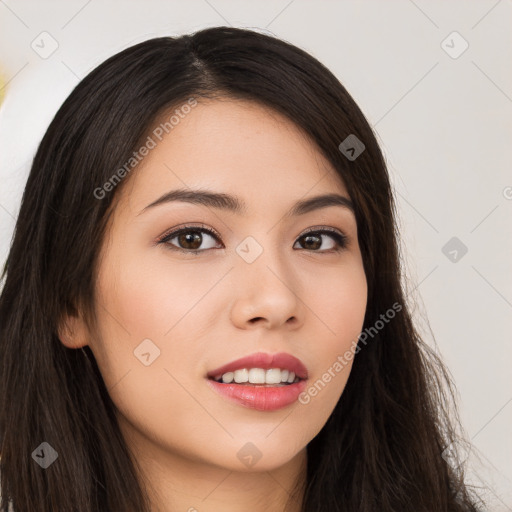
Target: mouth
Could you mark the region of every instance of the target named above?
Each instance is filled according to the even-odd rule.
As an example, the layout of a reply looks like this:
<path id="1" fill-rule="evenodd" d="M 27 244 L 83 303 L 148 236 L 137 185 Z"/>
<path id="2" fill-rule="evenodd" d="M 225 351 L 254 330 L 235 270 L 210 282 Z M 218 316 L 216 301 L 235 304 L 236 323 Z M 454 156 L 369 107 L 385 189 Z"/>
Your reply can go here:
<path id="1" fill-rule="evenodd" d="M 262 411 L 269 411 L 276 410 L 289 405 L 296 401 L 300 393 L 305 389 L 308 376 L 307 368 L 300 360 L 289 354 L 283 353 L 276 354 L 259 353 L 239 359 L 209 372 L 207 376 L 210 387 L 227 399 L 243 406 Z"/>
<path id="2" fill-rule="evenodd" d="M 285 385 L 307 379 L 308 375 L 308 371 L 305 365 L 297 358 L 287 353 L 281 353 L 271 354 L 259 352 L 254 354 L 235 360 L 211 371 L 207 372 L 207 377 L 217 382 L 253 385 Z"/>
<path id="3" fill-rule="evenodd" d="M 229 384 L 236 384 L 249 386 L 278 387 L 287 386 L 298 382 L 303 379 L 297 376 L 294 372 L 287 369 L 273 368 L 268 369 L 258 368 L 245 368 L 223 373 L 209 379 L 220 383 Z"/>

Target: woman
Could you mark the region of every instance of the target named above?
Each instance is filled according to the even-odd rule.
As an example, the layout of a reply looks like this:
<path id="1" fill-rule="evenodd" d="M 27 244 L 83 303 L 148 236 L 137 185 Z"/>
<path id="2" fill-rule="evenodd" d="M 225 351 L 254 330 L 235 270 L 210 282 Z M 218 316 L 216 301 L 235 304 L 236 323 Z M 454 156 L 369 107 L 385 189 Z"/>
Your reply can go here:
<path id="1" fill-rule="evenodd" d="M 217 27 L 176 38 L 164 37 L 143 42 L 116 54 L 86 76 L 62 105 L 39 146 L 30 173 L 5 270 L 0 309 L 1 410 L 0 414 L 2 493 L 18 511 L 232 511 L 475 511 L 478 500 L 465 485 L 456 430 L 447 413 L 452 404 L 451 384 L 441 361 L 422 341 L 414 327 L 402 287 L 394 206 L 386 165 L 368 122 L 349 94 L 329 70 L 307 53 L 277 38 L 244 29 Z"/>

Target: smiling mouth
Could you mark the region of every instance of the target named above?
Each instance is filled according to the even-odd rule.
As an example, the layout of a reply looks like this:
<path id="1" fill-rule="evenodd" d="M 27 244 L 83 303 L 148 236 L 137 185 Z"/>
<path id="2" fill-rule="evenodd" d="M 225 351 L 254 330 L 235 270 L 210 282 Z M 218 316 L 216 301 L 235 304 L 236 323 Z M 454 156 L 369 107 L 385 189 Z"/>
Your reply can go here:
<path id="1" fill-rule="evenodd" d="M 264 412 L 275 411 L 293 405 L 307 386 L 308 371 L 305 365 L 296 357 L 284 352 L 273 354 L 259 352 L 238 359 L 208 372 L 206 376 L 208 384 L 212 390 L 231 402 L 244 407 Z"/>
<path id="2" fill-rule="evenodd" d="M 257 368 L 244 368 L 209 377 L 209 379 L 222 384 L 236 384 L 245 386 L 266 387 L 282 387 L 297 383 L 303 379 L 299 378 L 295 373 L 286 369 L 274 368 L 267 369 Z"/>

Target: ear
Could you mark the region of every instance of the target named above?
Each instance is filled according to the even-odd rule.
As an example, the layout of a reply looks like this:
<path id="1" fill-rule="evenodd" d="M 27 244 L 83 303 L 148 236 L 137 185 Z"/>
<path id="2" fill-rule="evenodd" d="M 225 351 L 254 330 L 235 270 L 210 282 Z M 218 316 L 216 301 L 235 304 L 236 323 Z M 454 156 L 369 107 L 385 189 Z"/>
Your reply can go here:
<path id="1" fill-rule="evenodd" d="M 62 344 L 68 348 L 77 349 L 89 344 L 88 343 L 88 330 L 81 316 L 73 314 L 65 314 L 62 318 L 59 324 L 58 331 L 58 336 Z"/>

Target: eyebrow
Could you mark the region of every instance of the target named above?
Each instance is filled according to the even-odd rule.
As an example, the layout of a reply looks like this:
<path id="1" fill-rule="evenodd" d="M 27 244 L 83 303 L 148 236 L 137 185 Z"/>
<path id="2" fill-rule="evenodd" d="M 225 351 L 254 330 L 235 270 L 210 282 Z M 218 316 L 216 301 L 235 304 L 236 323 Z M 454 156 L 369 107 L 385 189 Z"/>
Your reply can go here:
<path id="1" fill-rule="evenodd" d="M 223 193 L 219 193 L 211 191 L 187 189 L 178 189 L 167 192 L 140 211 L 137 216 L 154 207 L 171 202 L 185 202 L 228 211 L 240 215 L 247 215 L 247 208 L 243 200 L 235 196 Z M 321 209 L 333 206 L 340 206 L 350 211 L 355 214 L 353 202 L 343 195 L 332 193 L 312 197 L 298 201 L 285 215 L 285 217 L 290 217 L 303 215 L 315 210 Z"/>

